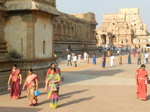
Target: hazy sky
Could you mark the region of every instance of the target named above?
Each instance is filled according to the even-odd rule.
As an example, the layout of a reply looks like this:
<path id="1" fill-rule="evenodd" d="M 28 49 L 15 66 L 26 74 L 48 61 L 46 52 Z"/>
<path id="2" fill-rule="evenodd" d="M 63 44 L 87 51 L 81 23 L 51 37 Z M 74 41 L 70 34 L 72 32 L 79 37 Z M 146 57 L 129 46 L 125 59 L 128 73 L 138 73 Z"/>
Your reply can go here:
<path id="1" fill-rule="evenodd" d="M 147 24 L 149 32 L 150 30 L 150 0 L 56 0 L 57 4 L 57 9 L 62 12 L 70 14 L 79 13 L 81 13 L 92 12 L 96 14 L 96 19 L 98 23 L 98 28 L 99 26 L 99 25 L 102 21 L 102 15 L 105 13 L 117 13 L 119 12 L 119 8 L 139 8 L 140 10 L 140 15 L 143 21 L 143 23 Z"/>

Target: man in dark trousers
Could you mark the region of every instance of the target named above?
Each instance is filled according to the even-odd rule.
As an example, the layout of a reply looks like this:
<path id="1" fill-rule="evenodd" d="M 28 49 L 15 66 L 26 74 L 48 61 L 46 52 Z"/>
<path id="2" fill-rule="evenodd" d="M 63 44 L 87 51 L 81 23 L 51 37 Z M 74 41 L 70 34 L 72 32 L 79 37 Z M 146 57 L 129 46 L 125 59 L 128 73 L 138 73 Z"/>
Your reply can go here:
<path id="1" fill-rule="evenodd" d="M 137 65 L 141 65 L 141 56 L 140 52 L 138 52 L 137 57 Z"/>
<path id="2" fill-rule="evenodd" d="M 72 58 L 70 53 L 68 53 L 67 57 L 68 63 L 67 64 L 69 67 L 69 62 L 72 67 L 71 57 Z"/>

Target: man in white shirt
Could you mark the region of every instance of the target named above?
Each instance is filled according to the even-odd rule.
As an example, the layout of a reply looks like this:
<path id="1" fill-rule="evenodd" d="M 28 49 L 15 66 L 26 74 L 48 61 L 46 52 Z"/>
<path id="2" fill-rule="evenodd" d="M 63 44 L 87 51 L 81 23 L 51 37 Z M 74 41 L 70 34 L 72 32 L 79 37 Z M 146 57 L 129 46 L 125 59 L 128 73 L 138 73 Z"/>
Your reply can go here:
<path id="1" fill-rule="evenodd" d="M 84 53 L 84 58 L 85 62 L 87 58 L 87 53 L 85 51 Z"/>
<path id="2" fill-rule="evenodd" d="M 148 61 L 149 55 L 146 51 L 144 55 L 145 61 L 145 63 L 148 64 Z"/>
<path id="3" fill-rule="evenodd" d="M 117 51 L 118 56 L 120 53 L 119 48 Z"/>
<path id="4" fill-rule="evenodd" d="M 77 67 L 77 63 L 75 62 L 77 62 L 77 58 L 76 53 L 73 58 L 74 63 L 75 67 Z"/>
<path id="5" fill-rule="evenodd" d="M 71 56 L 71 55 L 70 52 L 67 56 L 68 63 L 67 64 L 69 67 L 69 62 L 72 67 Z"/>
<path id="6" fill-rule="evenodd" d="M 112 54 L 110 57 L 110 66 L 114 66 L 114 58 L 115 58 Z"/>

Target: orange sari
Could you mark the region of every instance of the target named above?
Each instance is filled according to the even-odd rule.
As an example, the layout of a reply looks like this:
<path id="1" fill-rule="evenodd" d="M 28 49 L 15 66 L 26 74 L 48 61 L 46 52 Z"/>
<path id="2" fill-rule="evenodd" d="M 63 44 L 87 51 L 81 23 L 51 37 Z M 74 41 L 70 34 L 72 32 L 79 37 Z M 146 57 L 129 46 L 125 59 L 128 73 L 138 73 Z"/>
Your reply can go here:
<path id="1" fill-rule="evenodd" d="M 138 83 L 137 88 L 137 92 L 138 98 L 140 98 L 142 100 L 146 100 L 147 86 L 145 82 L 146 80 L 146 75 L 148 75 L 147 71 L 145 69 L 144 71 L 139 69 L 136 71 L 138 73 L 137 77 Z"/>

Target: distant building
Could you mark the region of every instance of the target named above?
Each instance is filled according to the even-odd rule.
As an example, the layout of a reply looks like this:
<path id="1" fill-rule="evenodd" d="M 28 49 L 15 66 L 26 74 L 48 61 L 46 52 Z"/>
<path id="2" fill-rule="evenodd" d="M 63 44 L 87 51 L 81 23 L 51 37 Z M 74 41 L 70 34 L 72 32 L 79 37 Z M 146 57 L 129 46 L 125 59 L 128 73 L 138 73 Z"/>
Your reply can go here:
<path id="1" fill-rule="evenodd" d="M 65 51 L 69 46 L 69 50 L 70 48 L 72 52 L 81 53 L 82 53 L 85 51 L 92 53 L 96 51 L 97 49 L 96 44 L 97 42 L 95 32 L 97 23 L 95 19 L 95 14 L 90 12 L 82 14 L 71 14 L 73 15 L 66 14 L 62 12 L 60 12 L 60 16 L 54 18 L 54 51 L 58 56 L 62 56 L 65 55 L 64 49 Z"/>
<path id="2" fill-rule="evenodd" d="M 104 14 L 103 17 L 103 21 L 100 26 L 101 27 L 97 29 L 97 32 L 98 46 L 112 45 L 117 46 L 130 46 L 133 48 L 137 47 L 138 48 L 145 48 L 148 41 L 147 39 L 149 38 L 147 35 L 147 28 L 146 24 L 143 24 L 142 20 L 139 13 L 139 9 L 137 8 L 127 8 L 123 9 L 119 9 L 119 13 L 117 14 Z M 138 42 L 138 46 L 137 44 Z"/>

